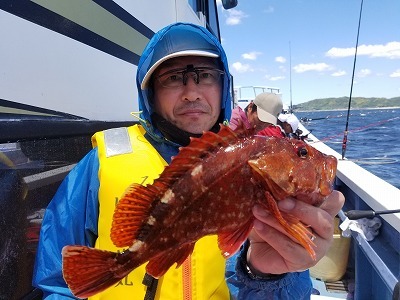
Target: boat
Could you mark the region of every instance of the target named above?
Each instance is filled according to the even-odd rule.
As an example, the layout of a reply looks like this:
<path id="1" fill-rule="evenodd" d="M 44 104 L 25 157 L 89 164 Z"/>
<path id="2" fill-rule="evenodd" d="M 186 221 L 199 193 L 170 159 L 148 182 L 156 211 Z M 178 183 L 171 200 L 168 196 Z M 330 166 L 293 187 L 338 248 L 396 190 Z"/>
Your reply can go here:
<path id="1" fill-rule="evenodd" d="M 143 49 L 155 32 L 167 25 L 178 21 L 194 23 L 205 27 L 221 41 L 218 18 L 217 0 L 184 1 L 168 0 L 134 1 L 109 0 L 101 1 L 46 1 L 2 0 L 0 4 L 0 28 L 1 36 L 0 61 L 0 219 L 0 299 L 42 299 L 42 293 L 31 285 L 35 255 L 43 213 L 64 177 L 91 148 L 90 138 L 97 131 L 122 126 L 130 126 L 138 121 L 129 112 L 138 112 L 135 79 L 138 62 Z M 223 10 L 236 7 L 237 0 L 221 0 Z M 114 104 L 118 98 L 118 107 Z"/>
<path id="2" fill-rule="evenodd" d="M 348 252 L 342 253 L 332 253 L 327 259 L 328 263 L 337 260 L 337 264 L 346 264 L 344 269 L 337 265 L 330 269 L 326 269 L 324 263 L 315 267 L 314 274 L 322 275 L 323 278 L 313 278 L 313 282 L 321 296 L 313 295 L 312 299 L 400 299 L 399 283 L 400 269 L 400 213 L 391 213 L 399 210 L 400 190 L 348 159 L 342 159 L 341 155 L 321 141 L 300 124 L 303 134 L 307 135 L 306 141 L 322 152 L 337 157 L 338 165 L 335 183 L 335 188 L 343 193 L 346 200 L 344 206 L 338 215 L 341 224 L 350 219 L 345 214 L 354 211 L 369 219 L 375 216 L 374 212 L 389 212 L 385 214 L 377 215 L 381 223 L 378 234 L 372 241 L 368 241 L 361 231 L 351 231 L 350 240 L 343 239 L 342 230 L 337 228 L 339 235 L 333 238 L 342 239 L 341 243 L 348 243 Z M 334 278 L 340 274 L 340 279 Z M 353 222 L 359 221 L 356 218 Z"/>
<path id="3" fill-rule="evenodd" d="M 155 31 L 172 22 L 187 21 L 203 25 L 220 38 L 216 0 L 184 1 L 167 0 L 139 1 L 96 1 L 72 2 L 67 5 L 49 1 L 2 0 L 0 4 L 0 29 L 2 33 L 0 91 L 0 192 L 1 227 L 0 244 L 0 278 L 2 299 L 41 299 L 41 292 L 31 286 L 33 267 L 39 232 L 44 211 L 64 177 L 91 148 L 90 136 L 97 131 L 119 126 L 127 126 L 135 123 L 129 112 L 139 110 L 135 105 L 135 74 L 141 50 Z M 339 261 L 345 260 L 345 275 L 333 282 L 326 278 L 313 278 L 315 292 L 312 299 L 349 298 L 360 300 L 369 299 L 400 299 L 400 213 L 385 213 L 377 215 L 382 223 L 379 235 L 370 243 L 358 232 L 352 230 L 346 258 L 339 255 Z M 338 216 L 338 226 L 347 220 L 347 214 L 350 210 L 380 212 L 386 212 L 398 209 L 399 190 L 351 161 L 345 159 L 302 127 L 306 140 L 320 151 L 337 156 L 339 161 L 335 187 L 345 195 L 347 202 Z M 256 96 L 254 91 L 279 93 L 281 89 L 260 86 L 253 90 L 253 94 L 249 96 L 242 95 L 242 87 L 236 89 L 235 105 L 244 106 Z M 238 1 L 223 0 L 222 4 L 226 10 L 235 7 Z M 113 99 L 118 99 L 119 106 L 115 107 Z M 319 270 L 328 271 L 325 266 L 321 265 Z"/>
<path id="4" fill-rule="evenodd" d="M 308 119 L 299 124 L 302 139 L 323 153 L 335 156 L 338 161 L 338 165 L 334 188 L 342 192 L 346 200 L 344 206 L 337 216 L 333 243 L 326 256 L 314 267 L 310 269 L 314 289 L 311 299 L 400 299 L 399 283 L 400 273 L 400 208 L 399 201 L 392 201 L 400 198 L 400 190 L 396 187 L 383 180 L 340 154 L 312 134 L 306 127 Z M 281 89 L 258 86 L 237 86 L 235 90 L 235 104 L 243 109 L 260 93 L 267 92 L 277 93 L 282 97 Z M 371 219 L 374 217 L 379 217 L 379 234 L 371 241 L 367 240 L 364 232 L 348 229 L 345 237 L 341 226 L 350 223 L 357 224 Z M 284 105 L 282 113 L 295 113 L 289 106 Z M 353 213 L 355 214 L 351 220 L 347 215 Z"/>
<path id="5" fill-rule="evenodd" d="M 281 89 L 277 87 L 259 86 L 235 86 L 233 96 L 234 94 L 233 100 L 234 98 L 234 106 L 238 106 L 242 108 L 243 109 L 259 94 L 267 92 L 268 93 L 273 93 L 278 95 L 281 96 L 280 90 Z"/>

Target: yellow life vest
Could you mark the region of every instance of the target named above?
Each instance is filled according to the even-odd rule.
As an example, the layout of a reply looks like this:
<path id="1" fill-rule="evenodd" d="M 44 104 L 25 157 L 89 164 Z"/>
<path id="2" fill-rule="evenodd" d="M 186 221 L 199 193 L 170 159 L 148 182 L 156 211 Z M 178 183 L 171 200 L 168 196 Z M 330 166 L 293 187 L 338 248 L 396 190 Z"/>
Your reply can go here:
<path id="1" fill-rule="evenodd" d="M 112 251 L 122 251 L 123 249 L 115 247 L 110 238 L 110 233 L 114 208 L 119 198 L 131 183 L 139 183 L 144 185 L 151 184 L 162 172 L 167 163 L 144 137 L 145 131 L 139 124 L 126 128 L 118 128 L 96 133 L 92 138 L 93 147 L 97 146 L 100 165 L 98 174 L 100 183 L 99 194 L 99 207 L 98 238 L 94 247 Z M 229 292 L 224 278 L 225 266 L 225 260 L 220 253 L 216 236 L 207 236 L 198 241 L 191 256 L 187 258 L 181 267 L 177 268 L 172 266 L 168 272 L 159 279 L 155 299 L 169 300 L 205 299 L 224 300 L 229 299 Z M 116 285 L 90 298 L 97 300 L 115 300 L 144 299 L 147 287 L 142 282 L 145 275 L 145 264 L 133 271 Z"/>

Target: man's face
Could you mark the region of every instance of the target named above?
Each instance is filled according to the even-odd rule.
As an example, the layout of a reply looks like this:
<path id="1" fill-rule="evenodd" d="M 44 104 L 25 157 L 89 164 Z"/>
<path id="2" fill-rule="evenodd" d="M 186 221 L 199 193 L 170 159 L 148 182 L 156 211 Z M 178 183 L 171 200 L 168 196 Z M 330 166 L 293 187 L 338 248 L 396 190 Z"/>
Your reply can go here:
<path id="1" fill-rule="evenodd" d="M 272 124 L 265 122 L 264 122 L 259 119 L 258 116 L 257 110 L 253 112 L 252 109 L 252 107 L 254 104 L 252 101 L 249 105 L 247 115 L 248 120 L 252 127 L 256 126 L 255 127 L 255 131 L 257 132 L 262 130 Z"/>
<path id="2" fill-rule="evenodd" d="M 284 128 L 285 133 L 293 133 L 293 131 L 291 125 L 287 122 L 283 122 L 282 124 L 283 130 Z"/>
<path id="3" fill-rule="evenodd" d="M 200 134 L 211 129 L 217 121 L 221 111 L 222 83 L 221 79 L 214 84 L 197 84 L 194 77 L 195 73 L 188 73 L 186 84 L 178 87 L 164 87 L 158 79 L 158 76 L 175 69 L 184 69 L 191 65 L 195 68 L 207 67 L 212 68 L 218 68 L 213 59 L 205 57 L 188 56 L 171 59 L 163 63 L 154 73 L 154 111 L 179 128 L 193 134 Z"/>

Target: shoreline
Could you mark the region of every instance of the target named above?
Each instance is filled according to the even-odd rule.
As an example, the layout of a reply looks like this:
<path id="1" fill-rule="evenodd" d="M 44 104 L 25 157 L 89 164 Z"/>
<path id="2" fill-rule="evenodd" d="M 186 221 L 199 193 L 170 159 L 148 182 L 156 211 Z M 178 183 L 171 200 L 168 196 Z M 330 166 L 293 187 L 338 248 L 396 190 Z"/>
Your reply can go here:
<path id="1" fill-rule="evenodd" d="M 298 110 L 294 109 L 294 113 L 299 112 L 315 112 L 334 111 L 347 111 L 347 109 L 345 108 L 337 108 L 333 109 L 320 109 L 302 110 Z M 350 111 L 359 110 L 370 110 L 389 109 L 400 109 L 400 106 L 396 106 L 392 107 L 380 107 L 362 108 L 351 108 Z"/>

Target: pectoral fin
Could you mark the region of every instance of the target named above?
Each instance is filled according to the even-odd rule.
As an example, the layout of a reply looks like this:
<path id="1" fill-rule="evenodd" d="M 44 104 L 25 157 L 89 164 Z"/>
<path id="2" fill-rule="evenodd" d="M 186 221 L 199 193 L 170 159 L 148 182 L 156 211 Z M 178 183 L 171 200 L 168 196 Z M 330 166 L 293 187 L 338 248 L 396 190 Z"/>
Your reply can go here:
<path id="1" fill-rule="evenodd" d="M 246 240 L 252 229 L 254 219 L 250 218 L 248 222 L 236 230 L 232 232 L 220 233 L 218 236 L 218 244 L 223 256 L 226 258 L 228 258 L 238 251 L 241 246 Z"/>

